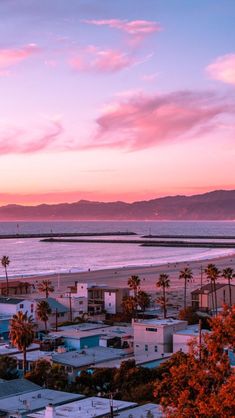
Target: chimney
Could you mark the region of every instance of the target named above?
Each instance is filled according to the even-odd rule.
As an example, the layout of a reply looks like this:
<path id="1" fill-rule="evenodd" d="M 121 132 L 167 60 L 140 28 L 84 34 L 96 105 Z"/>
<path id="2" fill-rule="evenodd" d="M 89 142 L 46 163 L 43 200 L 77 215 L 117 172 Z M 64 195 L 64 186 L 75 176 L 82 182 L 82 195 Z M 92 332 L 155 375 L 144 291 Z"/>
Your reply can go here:
<path id="1" fill-rule="evenodd" d="M 44 418 L 56 418 L 56 412 L 54 407 L 50 402 L 46 408 Z"/>

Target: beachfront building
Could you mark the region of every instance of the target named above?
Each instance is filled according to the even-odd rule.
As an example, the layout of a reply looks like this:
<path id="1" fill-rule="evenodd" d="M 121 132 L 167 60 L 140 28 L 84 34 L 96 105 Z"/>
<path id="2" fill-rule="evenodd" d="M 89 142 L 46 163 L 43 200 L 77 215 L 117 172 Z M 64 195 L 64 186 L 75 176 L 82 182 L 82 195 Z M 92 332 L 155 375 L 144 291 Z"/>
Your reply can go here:
<path id="1" fill-rule="evenodd" d="M 200 340 L 199 332 L 199 328 L 198 324 L 196 325 L 192 325 L 187 327 L 187 328 L 177 331 L 173 333 L 173 353 L 180 351 L 187 353 L 189 352 L 189 342 L 193 340 L 191 339 L 196 339 L 198 345 L 199 343 L 199 338 Z M 201 333 L 204 334 L 210 331 L 202 329 Z"/>
<path id="2" fill-rule="evenodd" d="M 124 297 L 129 296 L 129 288 L 118 288 L 105 285 L 100 285 L 84 283 L 77 283 L 76 295 L 86 299 L 88 304 L 88 312 L 92 314 L 96 314 L 104 311 L 111 314 L 122 312 L 122 302 Z"/>
<path id="3" fill-rule="evenodd" d="M 34 286 L 32 283 L 20 281 L 18 280 L 9 280 L 8 285 L 8 294 L 9 296 L 13 296 L 25 294 L 31 294 L 34 288 Z M 6 296 L 7 292 L 7 289 L 6 282 L 4 281 L 0 283 L 0 295 L 5 296 Z"/>
<path id="4" fill-rule="evenodd" d="M 187 325 L 187 321 L 170 319 L 147 319 L 149 320 L 134 319 L 132 323 L 134 330 L 134 350 L 135 356 L 139 358 L 141 356 L 146 357 L 157 358 L 166 353 L 172 353 L 173 349 L 173 336 L 174 332 L 186 329 Z"/>
<path id="5" fill-rule="evenodd" d="M 197 289 L 192 292 L 191 293 L 192 306 L 195 310 L 210 311 L 213 309 L 212 296 L 213 298 L 213 291 L 212 287 L 210 283 L 209 283 Z M 229 285 L 225 283 L 216 283 L 217 305 L 218 309 L 222 308 L 223 304 L 229 304 Z M 235 285 L 231 285 L 232 299 L 232 303 L 235 303 Z"/>
<path id="6" fill-rule="evenodd" d="M 67 307 L 70 313 L 71 319 L 73 319 L 87 313 L 88 311 L 88 301 L 86 297 L 80 297 L 75 294 L 71 292 L 64 294 L 56 298 L 57 301 Z"/>
<path id="7" fill-rule="evenodd" d="M 56 299 L 49 297 L 46 299 L 42 298 L 34 299 L 34 306 L 35 308 L 34 317 L 40 331 L 44 329 L 44 324 L 43 322 L 39 320 L 37 313 L 37 303 L 43 300 L 47 302 L 51 310 L 51 314 L 47 317 L 49 317 L 48 322 L 48 329 L 55 327 L 60 324 L 70 319 L 69 309 L 63 304 L 59 302 Z"/>
<path id="8" fill-rule="evenodd" d="M 9 315 L 12 317 L 14 315 L 21 311 L 24 313 L 28 312 L 28 315 L 32 315 L 33 319 L 35 316 L 36 302 L 32 300 L 29 299 L 29 300 L 21 298 L 9 297 L 0 297 L 0 314 Z"/>

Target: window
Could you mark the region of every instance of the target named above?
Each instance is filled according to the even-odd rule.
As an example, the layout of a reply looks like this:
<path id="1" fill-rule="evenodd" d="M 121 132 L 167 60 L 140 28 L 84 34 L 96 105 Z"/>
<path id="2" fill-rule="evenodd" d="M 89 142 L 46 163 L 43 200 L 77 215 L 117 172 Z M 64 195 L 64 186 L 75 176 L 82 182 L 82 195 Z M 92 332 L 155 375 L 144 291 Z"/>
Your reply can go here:
<path id="1" fill-rule="evenodd" d="M 146 328 L 146 331 L 153 332 L 157 332 L 157 328 Z"/>
<path id="2" fill-rule="evenodd" d="M 109 296 L 111 296 L 111 292 L 109 292 Z"/>
<path id="3" fill-rule="evenodd" d="M 148 351 L 148 345 L 146 343 L 145 347 L 145 351 Z"/>
<path id="4" fill-rule="evenodd" d="M 79 305 L 83 305 L 83 301 L 79 301 Z"/>
<path id="5" fill-rule="evenodd" d="M 109 307 L 111 307 L 111 303 L 109 303 Z"/>
<path id="6" fill-rule="evenodd" d="M 139 348 L 139 346 L 140 345 L 136 344 L 136 348 Z"/>
<path id="7" fill-rule="evenodd" d="M 154 349 L 155 352 L 158 352 L 158 346 L 155 346 Z"/>
<path id="8" fill-rule="evenodd" d="M 20 309 L 23 309 L 24 308 L 24 304 L 20 304 Z"/>

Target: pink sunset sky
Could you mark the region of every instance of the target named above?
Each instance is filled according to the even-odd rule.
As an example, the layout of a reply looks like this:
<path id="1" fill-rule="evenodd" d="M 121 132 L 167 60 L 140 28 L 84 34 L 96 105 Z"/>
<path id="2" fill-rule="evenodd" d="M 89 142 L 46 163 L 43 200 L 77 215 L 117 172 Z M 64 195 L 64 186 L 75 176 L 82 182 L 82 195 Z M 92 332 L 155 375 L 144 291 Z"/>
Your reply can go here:
<path id="1" fill-rule="evenodd" d="M 12 203 L 28 204 L 70 202 L 82 199 L 107 201 L 114 200 L 132 201 L 179 194 L 196 194 L 216 189 L 235 189 L 235 4 L 233 0 L 218 2 L 207 0 L 188 1 L 156 0 L 1 0 L 0 5 L 0 180 L 0 205 Z"/>

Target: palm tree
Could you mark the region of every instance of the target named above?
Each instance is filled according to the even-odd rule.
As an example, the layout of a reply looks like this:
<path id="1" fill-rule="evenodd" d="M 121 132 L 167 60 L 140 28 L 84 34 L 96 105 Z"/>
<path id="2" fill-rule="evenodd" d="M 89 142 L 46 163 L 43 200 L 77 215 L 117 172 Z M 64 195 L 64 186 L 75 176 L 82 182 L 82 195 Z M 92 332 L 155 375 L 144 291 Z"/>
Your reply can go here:
<path id="1" fill-rule="evenodd" d="M 208 264 L 207 268 L 205 270 L 207 277 L 211 284 L 212 296 L 212 307 L 216 314 L 217 316 L 217 299 L 216 282 L 220 274 L 220 272 L 218 268 L 213 264 Z"/>
<path id="2" fill-rule="evenodd" d="M 228 280 L 229 290 L 229 306 L 232 307 L 232 297 L 231 284 L 231 280 L 235 277 L 234 270 L 232 268 L 228 267 L 229 268 L 225 268 L 222 273 L 222 277 L 223 277 Z"/>
<path id="3" fill-rule="evenodd" d="M 9 266 L 10 262 L 10 261 L 9 257 L 4 255 L 1 260 L 1 263 L 5 270 L 6 284 L 6 294 L 8 297 L 9 293 L 9 285 L 8 276 L 7 267 Z"/>
<path id="4" fill-rule="evenodd" d="M 54 286 L 53 286 L 51 281 L 49 280 L 41 280 L 43 281 L 39 283 L 38 288 L 39 292 L 44 293 L 45 291 L 45 295 L 47 299 L 49 297 L 49 293 L 55 292 L 54 291 Z"/>
<path id="5" fill-rule="evenodd" d="M 129 288 L 133 290 L 134 292 L 134 297 L 138 297 L 137 296 L 139 289 L 141 280 L 140 280 L 139 276 L 133 275 L 128 279 L 128 284 Z"/>
<path id="6" fill-rule="evenodd" d="M 192 279 L 193 275 L 192 270 L 189 268 L 187 267 L 182 270 L 181 270 L 179 275 L 179 279 L 183 279 L 184 281 L 184 309 L 186 309 L 186 293 L 187 283 Z"/>
<path id="7" fill-rule="evenodd" d="M 170 284 L 169 275 L 165 274 L 166 273 L 161 273 L 159 276 L 159 278 L 156 284 L 156 286 L 162 288 L 163 293 L 162 297 L 159 298 L 158 301 L 163 308 L 164 316 L 164 320 L 166 317 L 167 313 L 167 309 L 166 288 L 170 288 Z"/>
<path id="8" fill-rule="evenodd" d="M 137 303 L 139 307 L 140 307 L 143 312 L 144 313 L 147 307 L 148 308 L 150 305 L 150 296 L 144 291 L 140 290 L 138 293 L 137 299 Z"/>
<path id="9" fill-rule="evenodd" d="M 23 365 L 24 375 L 26 372 L 26 360 L 27 348 L 32 344 L 34 337 L 34 333 L 35 325 L 32 316 L 28 316 L 27 312 L 25 313 L 20 311 L 14 315 L 10 321 L 10 339 L 13 345 L 17 347 L 23 354 Z"/>
<path id="10" fill-rule="evenodd" d="M 39 319 L 40 320 L 44 322 L 45 328 L 45 333 L 47 333 L 47 324 L 49 317 L 49 316 L 52 312 L 52 311 L 47 301 L 43 300 L 42 300 L 37 303 L 37 305 L 36 312 Z"/>

